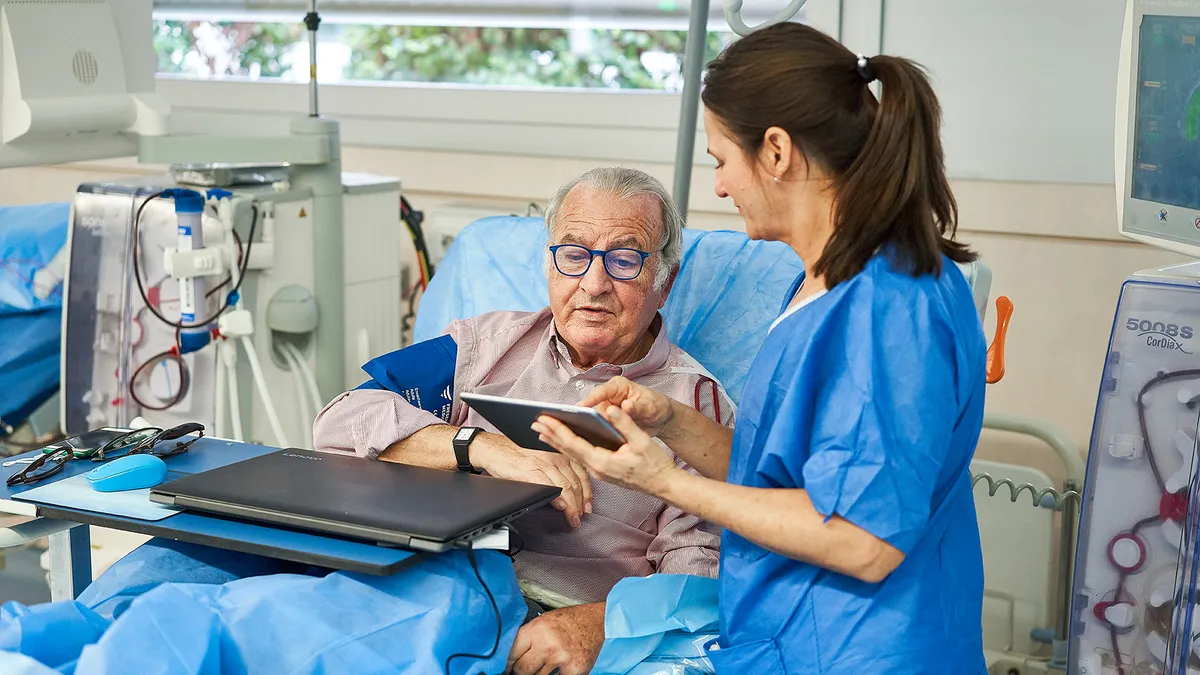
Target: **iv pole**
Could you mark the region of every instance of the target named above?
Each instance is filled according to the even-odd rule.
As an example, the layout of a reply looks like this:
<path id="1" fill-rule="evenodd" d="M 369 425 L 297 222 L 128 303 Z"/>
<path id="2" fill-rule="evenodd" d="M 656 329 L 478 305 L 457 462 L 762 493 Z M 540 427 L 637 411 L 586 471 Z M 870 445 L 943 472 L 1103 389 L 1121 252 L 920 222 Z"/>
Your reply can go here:
<path id="1" fill-rule="evenodd" d="M 264 164 L 281 163 L 291 164 L 291 182 L 294 189 L 310 191 L 313 200 L 312 231 L 314 258 L 314 291 L 320 316 L 314 335 L 316 382 L 324 400 L 329 400 L 345 388 L 344 255 L 343 196 L 340 131 L 339 122 L 321 116 L 318 106 L 316 49 L 319 18 L 316 0 L 311 0 L 311 10 L 303 19 L 310 40 L 309 113 L 291 120 L 289 134 L 276 136 L 204 135 L 142 135 L 139 141 L 139 162 L 154 164 L 170 164 L 179 162 Z"/>
<path id="2" fill-rule="evenodd" d="M 700 97 L 700 81 L 703 70 L 709 8 L 709 0 L 692 0 L 684 66 L 684 80 L 676 154 L 673 197 L 679 210 L 687 218 Z M 788 7 L 758 26 L 748 27 L 741 18 L 742 0 L 724 0 L 724 12 L 727 23 L 737 35 L 744 36 L 755 30 L 792 19 L 808 0 L 792 0 Z"/>

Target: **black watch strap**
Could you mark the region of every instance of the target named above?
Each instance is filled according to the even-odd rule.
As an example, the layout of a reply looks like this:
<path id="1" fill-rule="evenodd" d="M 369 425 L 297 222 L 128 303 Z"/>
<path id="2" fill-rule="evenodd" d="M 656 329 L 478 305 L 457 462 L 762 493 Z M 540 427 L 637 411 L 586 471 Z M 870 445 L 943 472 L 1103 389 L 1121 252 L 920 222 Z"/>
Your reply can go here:
<path id="1" fill-rule="evenodd" d="M 478 427 L 462 427 L 455 435 L 453 441 L 453 446 L 458 470 L 476 474 L 482 473 L 471 464 L 469 454 L 469 448 L 472 441 L 482 430 Z"/>

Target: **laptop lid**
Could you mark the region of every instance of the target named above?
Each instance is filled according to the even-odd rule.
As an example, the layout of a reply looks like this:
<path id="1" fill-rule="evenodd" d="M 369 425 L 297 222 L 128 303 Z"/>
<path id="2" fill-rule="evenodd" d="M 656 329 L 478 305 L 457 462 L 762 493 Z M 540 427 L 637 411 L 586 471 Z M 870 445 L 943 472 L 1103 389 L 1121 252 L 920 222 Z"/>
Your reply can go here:
<path id="1" fill-rule="evenodd" d="M 560 488 L 510 481 L 489 477 L 296 449 L 285 449 L 172 481 L 151 489 L 151 500 L 191 509 L 429 550 L 445 550 L 460 538 L 482 534 L 529 511 L 549 503 L 560 494 Z"/>

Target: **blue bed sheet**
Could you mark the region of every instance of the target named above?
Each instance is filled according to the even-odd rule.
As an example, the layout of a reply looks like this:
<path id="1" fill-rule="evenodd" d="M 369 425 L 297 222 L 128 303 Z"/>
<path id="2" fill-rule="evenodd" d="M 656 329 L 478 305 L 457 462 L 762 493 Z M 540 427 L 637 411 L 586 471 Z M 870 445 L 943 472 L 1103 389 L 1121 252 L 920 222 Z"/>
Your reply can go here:
<path id="1" fill-rule="evenodd" d="M 0 393 L 0 419 L 11 425 L 19 424 L 52 395 L 59 385 L 62 296 L 61 271 L 55 269 L 64 262 L 60 254 L 66 243 L 70 206 L 64 202 L 26 206 L 0 207 Z"/>

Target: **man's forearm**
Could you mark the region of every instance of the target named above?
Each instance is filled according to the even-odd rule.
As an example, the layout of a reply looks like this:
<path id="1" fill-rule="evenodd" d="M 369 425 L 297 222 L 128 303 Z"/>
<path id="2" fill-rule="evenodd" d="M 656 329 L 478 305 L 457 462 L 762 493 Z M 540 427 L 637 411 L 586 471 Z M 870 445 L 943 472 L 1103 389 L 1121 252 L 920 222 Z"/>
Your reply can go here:
<path id="1" fill-rule="evenodd" d="M 457 470 L 457 460 L 453 447 L 453 438 L 460 428 L 445 423 L 424 427 L 410 436 L 394 443 L 378 456 L 380 460 L 446 470 Z M 504 441 L 503 437 L 487 432 L 480 432 L 470 446 L 469 454 L 471 463 L 476 469 L 491 473 L 497 464 L 504 459 L 496 450 L 496 440 Z"/>
<path id="2" fill-rule="evenodd" d="M 685 462 L 706 478 L 724 481 L 728 473 L 729 459 L 732 442 L 732 430 L 711 420 L 700 412 L 677 401 L 672 401 L 672 419 L 657 436 Z"/>
<path id="3" fill-rule="evenodd" d="M 457 463 L 453 449 L 452 441 L 459 428 L 444 424 L 426 426 L 406 438 L 392 444 L 379 455 L 380 460 L 446 470 L 453 470 L 457 468 Z"/>

